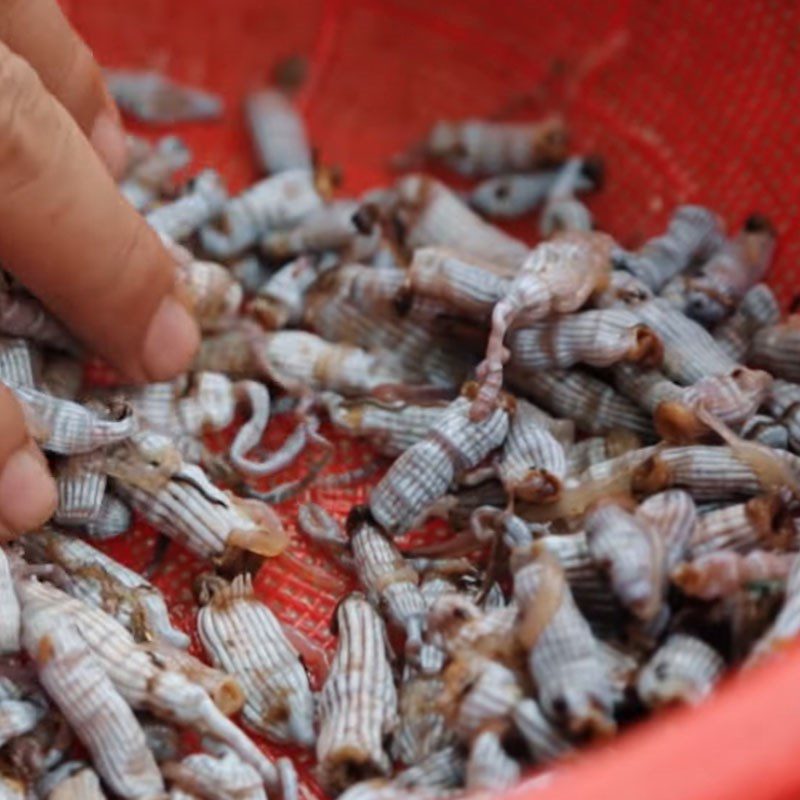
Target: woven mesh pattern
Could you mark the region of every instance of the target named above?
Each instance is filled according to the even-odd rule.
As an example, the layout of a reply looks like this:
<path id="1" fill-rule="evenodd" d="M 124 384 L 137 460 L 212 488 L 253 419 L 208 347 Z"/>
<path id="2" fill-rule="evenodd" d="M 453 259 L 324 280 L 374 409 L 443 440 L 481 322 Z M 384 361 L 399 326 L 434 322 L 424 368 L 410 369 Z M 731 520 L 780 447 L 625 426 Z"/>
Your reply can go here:
<path id="1" fill-rule="evenodd" d="M 64 0 L 67 10 L 102 62 L 112 66 L 157 67 L 176 77 L 221 92 L 229 102 L 225 124 L 180 127 L 196 156 L 193 167 L 215 166 L 237 189 L 255 176 L 239 108 L 245 90 L 262 80 L 276 59 L 295 52 L 310 54 L 313 73 L 300 98 L 324 162 L 344 166 L 347 192 L 387 181 L 386 158 L 416 140 L 435 119 L 471 115 L 526 117 L 561 109 L 573 130 L 576 149 L 602 153 L 608 165 L 606 189 L 588 201 L 600 225 L 631 246 L 660 230 L 676 202 L 708 202 L 734 227 L 755 209 L 770 215 L 780 234 L 780 250 L 770 278 L 785 304 L 792 298 L 800 255 L 800 171 L 796 167 L 800 129 L 800 35 L 795 2 L 726 3 L 698 0 L 670 3 L 646 0 L 520 1 L 456 0 L 442 4 L 419 0 L 139 0 Z M 329 622 L 338 592 L 316 585 L 281 561 L 263 567 L 257 583 L 279 615 L 325 648 L 332 646 Z M 203 566 L 173 545 L 154 579 L 172 600 L 178 623 L 190 631 L 194 611 L 190 581 Z M 110 553 L 139 569 L 152 557 L 154 537 L 143 525 L 107 546 Z M 341 518 L 367 492 L 367 485 L 348 491 L 314 489 L 299 500 L 315 499 Z M 351 442 L 337 439 L 333 472 L 367 462 L 371 455 Z M 292 553 L 320 566 L 328 563 L 295 535 Z M 514 226 L 514 232 L 532 241 L 534 223 L 529 219 Z M 280 508 L 292 533 L 297 501 Z M 309 771 L 304 772 L 307 792 L 320 794 Z M 271 427 L 270 438 L 279 441 L 287 428 Z"/>

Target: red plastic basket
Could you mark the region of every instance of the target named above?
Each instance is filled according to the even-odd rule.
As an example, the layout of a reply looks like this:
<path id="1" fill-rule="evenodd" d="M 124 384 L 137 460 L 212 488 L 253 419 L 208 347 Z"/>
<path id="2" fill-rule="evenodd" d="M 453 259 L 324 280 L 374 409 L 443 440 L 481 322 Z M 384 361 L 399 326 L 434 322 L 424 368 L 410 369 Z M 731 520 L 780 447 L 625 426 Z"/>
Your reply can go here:
<path id="1" fill-rule="evenodd" d="M 175 77 L 219 91 L 229 103 L 224 124 L 185 126 L 180 131 L 197 155 L 196 163 L 221 169 L 236 189 L 255 176 L 239 108 L 244 91 L 263 80 L 277 58 L 299 52 L 310 55 L 313 70 L 301 100 L 324 161 L 344 166 L 348 192 L 386 181 L 386 158 L 415 139 L 438 118 L 505 113 L 529 116 L 557 108 L 566 113 L 577 148 L 603 153 L 608 165 L 607 188 L 590 202 L 599 224 L 631 246 L 659 229 L 676 202 L 708 202 L 734 226 L 755 209 L 770 215 L 780 232 L 780 251 L 769 280 L 786 303 L 792 298 L 800 248 L 800 12 L 792 0 L 754 2 L 562 0 L 464 0 L 436 3 L 417 0 L 110 0 L 64 0 L 67 10 L 103 64 L 160 68 Z M 793 650 L 760 670 L 732 678 L 702 709 L 669 713 L 580 758 L 543 789 L 524 783 L 507 798 L 698 800 L 795 800 L 800 794 L 800 651 Z M 263 569 L 257 583 L 281 616 L 325 648 L 333 643 L 327 626 L 337 594 L 336 587 L 313 585 L 280 562 Z M 156 579 L 172 598 L 179 623 L 192 627 L 191 577 L 203 566 L 173 546 Z M 137 567 L 146 561 L 154 538 L 141 528 L 109 546 L 114 555 Z M 364 488 L 347 493 L 317 490 L 310 495 L 340 516 L 365 492 Z M 338 442 L 336 470 L 362 462 L 370 456 L 348 442 Z M 293 551 L 320 564 L 325 562 L 296 542 Z M 285 508 L 288 527 L 293 523 L 295 503 Z M 319 795 L 309 772 L 305 789 Z M 532 237 L 532 223 L 515 231 Z"/>

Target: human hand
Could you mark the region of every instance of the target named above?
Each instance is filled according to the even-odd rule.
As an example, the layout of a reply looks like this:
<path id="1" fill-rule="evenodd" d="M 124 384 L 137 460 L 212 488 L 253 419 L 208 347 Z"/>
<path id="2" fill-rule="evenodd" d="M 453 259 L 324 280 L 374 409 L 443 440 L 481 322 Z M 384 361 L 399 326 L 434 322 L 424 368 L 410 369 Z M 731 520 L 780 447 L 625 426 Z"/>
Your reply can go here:
<path id="1" fill-rule="evenodd" d="M 0 0 L 0 263 L 49 308 L 88 346 L 132 380 L 165 380 L 186 369 L 200 340 L 197 327 L 175 292 L 175 265 L 157 236 L 118 192 L 114 180 L 125 168 L 127 145 L 118 115 L 91 52 L 68 23 L 55 0 Z M 10 536 L 39 526 L 54 512 L 57 493 L 44 458 L 26 430 L 22 413 L 10 390 L 0 386 L 0 536 Z"/>

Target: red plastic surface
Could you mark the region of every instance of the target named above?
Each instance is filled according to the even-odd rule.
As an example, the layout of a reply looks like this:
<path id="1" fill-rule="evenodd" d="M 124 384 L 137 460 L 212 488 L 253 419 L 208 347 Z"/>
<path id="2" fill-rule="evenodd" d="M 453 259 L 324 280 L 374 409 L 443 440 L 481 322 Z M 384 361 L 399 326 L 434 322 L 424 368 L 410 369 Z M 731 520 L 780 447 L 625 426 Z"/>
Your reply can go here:
<path id="1" fill-rule="evenodd" d="M 630 245 L 659 230 L 676 202 L 707 201 L 734 225 L 755 209 L 770 215 L 780 232 L 780 251 L 769 280 L 787 303 L 794 293 L 800 244 L 800 11 L 790 0 L 756 2 L 563 0 L 466 0 L 436 3 L 410 0 L 64 0 L 67 10 L 102 62 L 111 66 L 158 67 L 174 77 L 219 91 L 230 103 L 223 124 L 183 126 L 180 131 L 196 152 L 196 164 L 218 167 L 237 188 L 255 175 L 239 110 L 243 92 L 263 79 L 276 59 L 298 51 L 310 55 L 313 72 L 301 100 L 324 161 L 345 167 L 347 191 L 386 181 L 386 157 L 414 141 L 435 119 L 471 115 L 534 116 L 553 109 L 563 110 L 573 130 L 576 148 L 603 153 L 608 165 L 607 188 L 589 202 L 600 225 Z M 734 678 L 712 701 L 697 710 L 670 714 L 638 728 L 559 774 L 545 791 L 522 784 L 509 798 L 696 800 L 795 800 L 800 792 L 800 651 L 793 651 L 760 671 Z M 298 578 L 284 562 L 264 567 L 257 583 L 281 616 L 324 647 L 333 643 L 327 626 L 337 595 Z M 192 627 L 191 577 L 203 566 L 173 546 L 156 578 L 173 600 L 179 623 Z M 152 548 L 153 537 L 140 530 L 113 543 L 109 549 L 130 564 L 142 566 Z M 314 490 L 309 495 L 341 516 L 366 490 L 350 492 Z M 369 454 L 348 442 L 338 441 L 335 471 L 369 459 Z M 323 564 L 322 558 L 296 540 L 292 552 Z M 296 502 L 283 509 L 291 530 Z M 532 238 L 533 223 L 524 223 L 515 230 Z M 307 774 L 307 790 L 318 793 Z"/>

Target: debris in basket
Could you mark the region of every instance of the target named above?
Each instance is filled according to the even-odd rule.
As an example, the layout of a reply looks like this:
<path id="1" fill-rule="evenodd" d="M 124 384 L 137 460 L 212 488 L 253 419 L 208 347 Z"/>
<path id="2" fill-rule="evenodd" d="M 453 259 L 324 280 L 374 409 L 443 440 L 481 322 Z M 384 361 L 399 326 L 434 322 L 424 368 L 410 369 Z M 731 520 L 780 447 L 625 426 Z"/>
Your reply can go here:
<path id="1" fill-rule="evenodd" d="M 351 799 L 437 798 L 507 789 L 527 775 L 556 773 L 586 743 L 609 737 L 664 706 L 702 703 L 729 669 L 767 659 L 799 632 L 800 328 L 794 315 L 782 321 L 776 299 L 764 282 L 777 238 L 769 219 L 754 213 L 732 235 L 714 210 L 691 204 L 675 209 L 664 231 L 633 253 L 596 228 L 588 192 L 602 188 L 603 164 L 597 156 L 569 152 L 567 123 L 556 117 L 531 122 L 441 121 L 394 164 L 417 170 L 430 160 L 476 181 L 466 192 L 419 172 L 357 196 L 332 196 L 332 172 L 321 166 L 295 102 L 304 63 L 288 58 L 244 106 L 263 178 L 232 197 L 219 173 L 207 168 L 180 185 L 174 179 L 192 158 L 181 139 L 131 140 L 131 164 L 119 187 L 172 251 L 205 336 L 193 370 L 173 381 L 136 387 L 82 384 L 82 352 L 42 306 L 9 278 L 0 288 L 0 378 L 21 401 L 33 434 L 50 457 L 60 499 L 51 525 L 0 548 L 0 741 L 5 753 L 0 770 L 12 796 L 75 797 L 294 798 L 327 792 Z M 192 656 L 185 624 L 151 580 L 107 555 L 108 542 L 128 530 L 135 513 L 195 556 L 196 632 L 211 666 Z M 152 73 L 109 72 L 111 87 L 124 111 L 155 122 L 216 117 L 221 101 Z M 480 217 L 510 218 L 537 211 L 539 240 L 524 241 Z M 274 594 L 253 575 L 265 561 Z M 328 614 L 331 633 L 307 624 Z"/>

